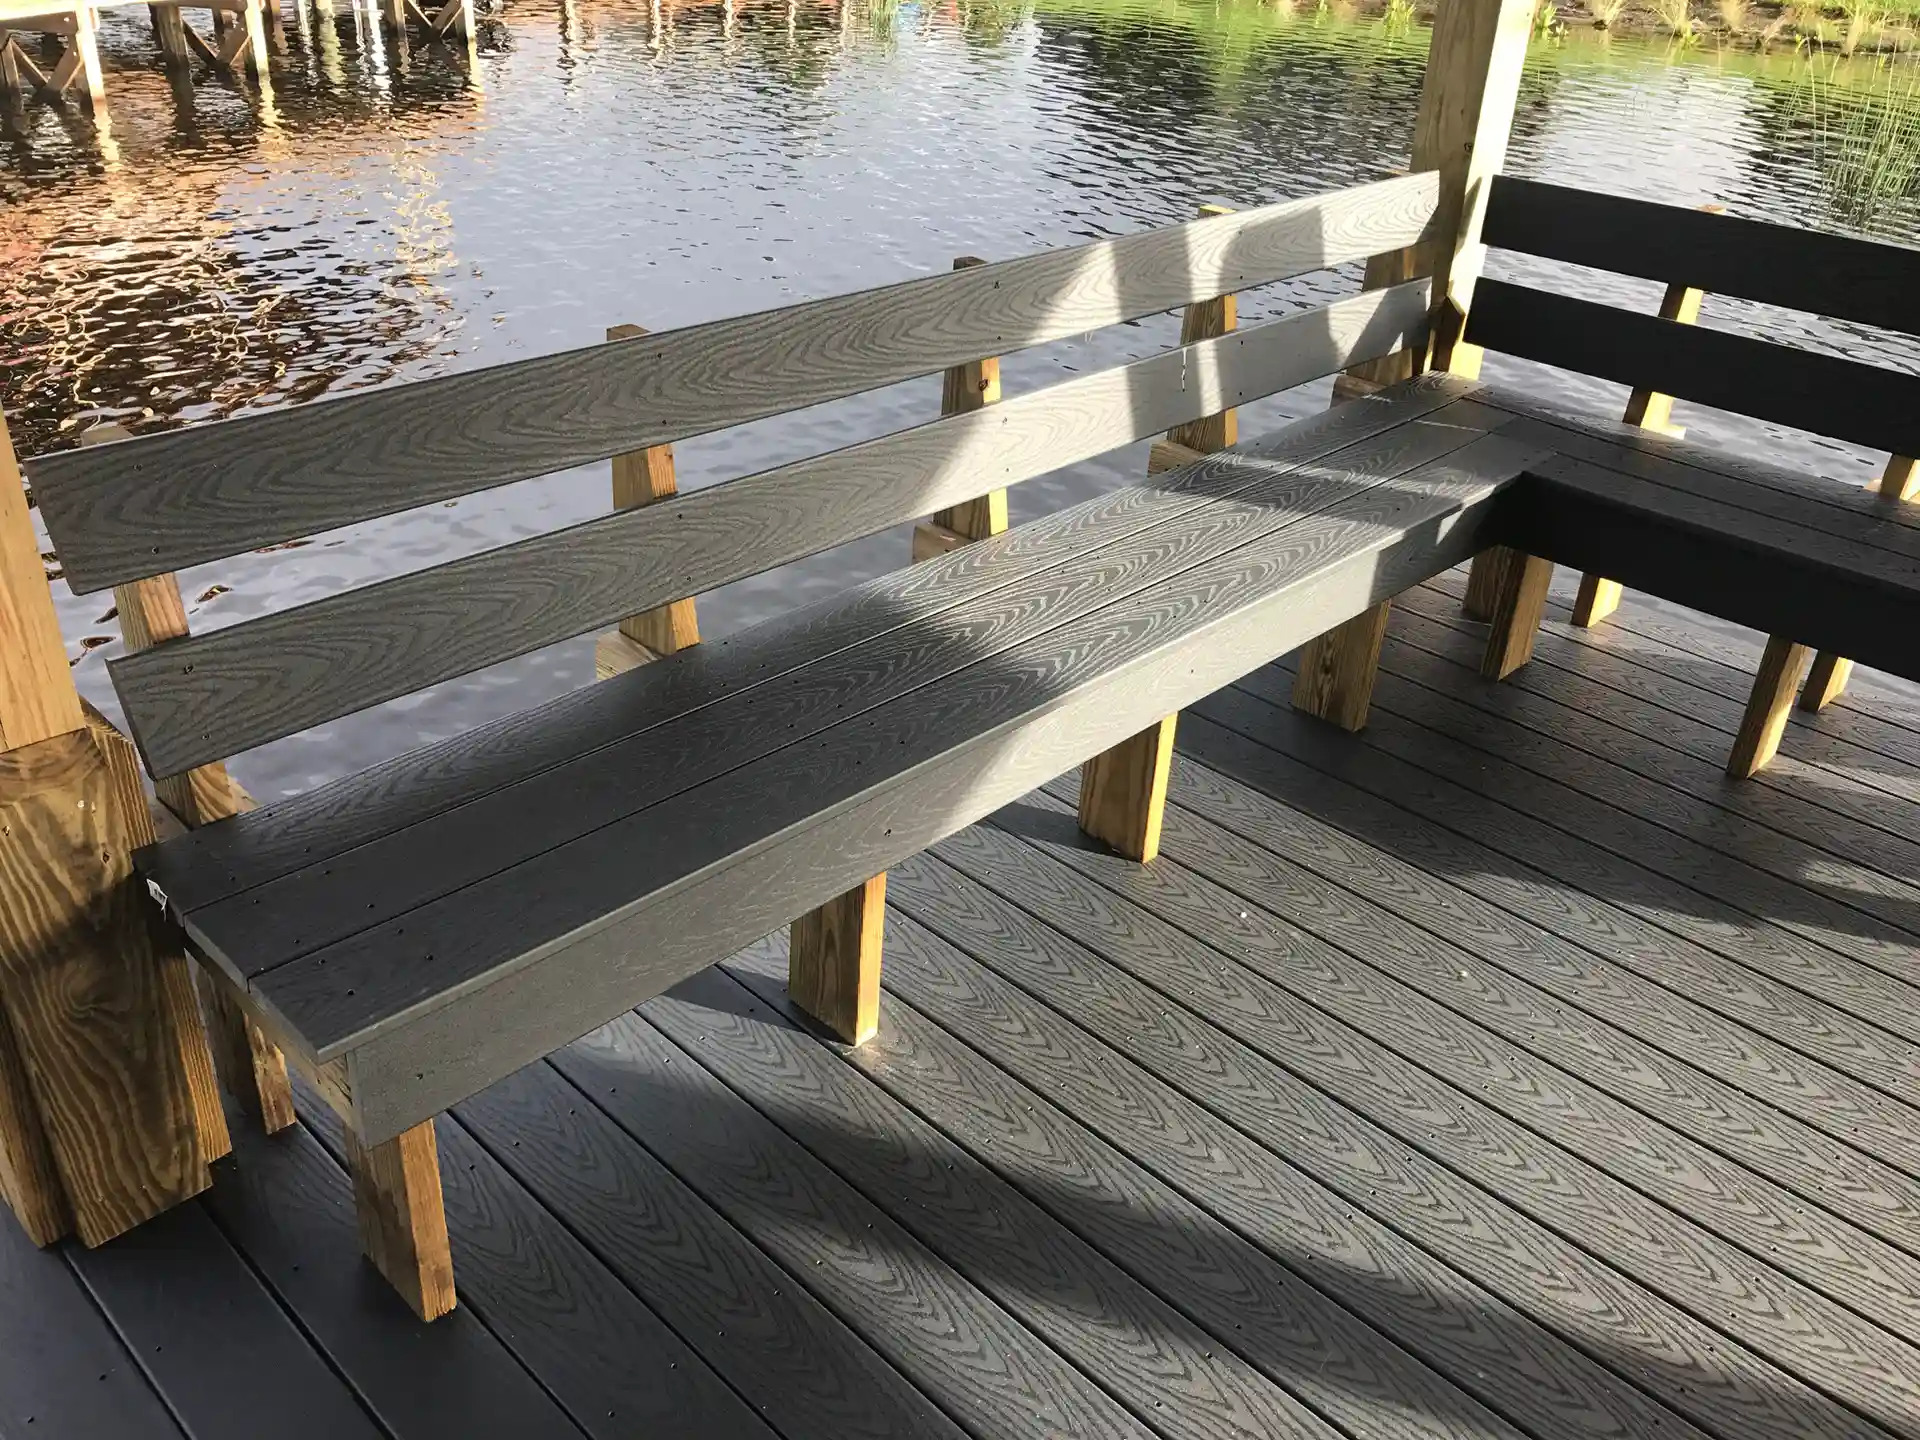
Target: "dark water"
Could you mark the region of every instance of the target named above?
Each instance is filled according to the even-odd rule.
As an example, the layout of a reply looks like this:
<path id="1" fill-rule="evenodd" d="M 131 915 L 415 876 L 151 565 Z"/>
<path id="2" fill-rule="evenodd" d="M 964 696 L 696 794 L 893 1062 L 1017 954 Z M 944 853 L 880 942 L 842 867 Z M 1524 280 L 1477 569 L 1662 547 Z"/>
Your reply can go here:
<path id="1" fill-rule="evenodd" d="M 100 419 L 153 429 L 592 342 L 619 321 L 664 328 L 944 269 L 957 254 L 1003 257 L 1185 218 L 1203 201 L 1244 206 L 1354 183 L 1406 163 L 1425 34 L 1323 11 L 1118 0 L 991 6 L 760 4 L 683 8 L 519 0 L 483 24 L 475 55 L 417 42 L 404 52 L 345 2 L 289 20 L 290 52 L 276 60 L 270 103 L 231 80 L 170 78 L 158 66 L 141 9 L 108 12 L 103 39 L 111 120 L 102 130 L 42 105 L 7 118 L 0 161 L 0 396 L 23 454 L 63 447 Z M 1580 36 L 1536 47 L 1514 136 L 1516 171 L 1803 224 L 1915 239 L 1920 221 L 1901 185 L 1863 204 L 1879 97 L 1906 93 L 1872 67 L 1665 49 Z M 583 518 L 607 506 L 604 465 L 198 569 L 183 578 L 196 628 L 209 628 Z M 585 682 L 591 642 L 574 642 L 242 757 L 236 768 L 257 794 L 278 794 Z M 679 446 L 683 486 L 709 483 L 936 414 L 937 382 L 922 382 Z M 892 533 L 701 599 L 703 629 L 716 634 L 905 561 L 905 537 Z M 1708 322 L 1919 369 L 1913 341 L 1715 301 Z M 1009 360 L 1009 391 L 1146 353 L 1172 342 L 1177 323 L 1166 318 Z M 1864 480 L 1875 457 L 1681 406 L 1693 433 Z M 83 689 L 109 707 L 107 597 L 73 598 L 56 586 Z M 1016 520 L 1139 475 L 1143 445 L 1015 491 Z M 1293 283 L 1242 303 L 1249 322 L 1351 290 L 1349 274 Z M 1547 381 L 1568 405 L 1617 413 L 1623 392 L 1554 375 Z M 1248 428 L 1324 406 L 1324 384 L 1248 411 Z M 1658 287 L 1585 275 L 1585 292 L 1653 306 Z"/>

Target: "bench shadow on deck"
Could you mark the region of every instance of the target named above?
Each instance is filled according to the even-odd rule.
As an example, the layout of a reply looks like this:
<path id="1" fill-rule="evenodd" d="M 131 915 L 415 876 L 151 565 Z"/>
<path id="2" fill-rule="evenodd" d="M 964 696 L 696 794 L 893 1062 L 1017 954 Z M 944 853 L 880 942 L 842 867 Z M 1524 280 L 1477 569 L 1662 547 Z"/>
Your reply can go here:
<path id="1" fill-rule="evenodd" d="M 1920 700 L 1869 692 L 1797 725 L 1778 763 L 1745 786 L 1721 778 L 1758 644 L 1634 605 L 1594 632 L 1552 609 L 1532 665 L 1497 688 L 1476 675 L 1483 629 L 1460 619 L 1458 573 L 1396 604 L 1369 729 L 1356 738 L 1290 714 L 1284 661 L 1184 714 L 1161 859 L 1143 870 L 1090 849 L 1073 824 L 1071 775 L 892 872 L 881 1036 L 857 1052 L 819 1042 L 787 1018 L 780 935 L 456 1108 L 440 1139 L 462 1308 L 423 1327 L 359 1260 L 335 1119 L 322 1103 L 274 1140 L 242 1127 L 213 1192 L 98 1250 L 33 1251 L 13 1225 L 0 1228 L 0 1435 L 245 1436 L 1456 1435 L 1853 1436 L 1920 1432 L 1920 864 Z"/>

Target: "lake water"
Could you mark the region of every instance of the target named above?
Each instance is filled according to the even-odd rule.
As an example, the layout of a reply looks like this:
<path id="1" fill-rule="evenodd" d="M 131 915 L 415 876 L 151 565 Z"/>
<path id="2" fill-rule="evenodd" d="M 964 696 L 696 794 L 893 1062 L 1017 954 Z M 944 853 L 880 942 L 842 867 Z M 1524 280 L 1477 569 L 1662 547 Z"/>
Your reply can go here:
<path id="1" fill-rule="evenodd" d="M 104 130 L 43 105 L 12 114 L 0 134 L 0 394 L 23 455 L 65 446 L 102 419 L 149 430 L 593 342 L 620 321 L 665 328 L 942 270 L 960 254 L 999 258 L 1187 218 L 1201 202 L 1246 206 L 1371 179 L 1406 163 L 1426 41 L 1422 28 L 1236 1 L 1042 0 L 1037 5 L 717 4 L 689 8 L 520 0 L 483 22 L 475 56 L 416 41 L 404 51 L 346 1 L 290 20 L 269 106 L 232 80 L 167 76 L 137 10 L 108 11 L 102 36 L 111 122 Z M 1535 46 L 1516 127 L 1511 168 L 1525 174 L 1912 242 L 1920 231 L 1904 159 L 1875 153 L 1876 97 L 1910 91 L 1869 64 L 1667 47 L 1580 32 Z M 586 517 L 608 506 L 603 465 L 195 570 L 182 578 L 196 628 L 209 628 Z M 277 795 L 586 682 L 592 642 L 583 639 L 241 757 L 235 769 L 257 795 Z M 680 445 L 682 487 L 699 486 L 937 414 L 936 379 Z M 904 562 L 907 542 L 894 532 L 701 599 L 702 629 L 717 634 Z M 1713 300 L 1707 321 L 1914 370 L 1914 341 Z M 1169 317 L 1010 359 L 1009 392 L 1165 347 L 1178 328 Z M 1694 434 L 1866 480 L 1877 457 L 1681 405 Z M 83 690 L 110 710 L 108 596 L 71 597 L 55 586 Z M 1016 521 L 1140 475 L 1144 445 L 1015 491 Z M 1351 290 L 1351 273 L 1294 282 L 1242 302 L 1248 322 Z M 1624 391 L 1552 374 L 1546 381 L 1569 406 L 1617 414 Z M 1244 430 L 1325 405 L 1324 384 L 1246 411 Z M 1653 308 L 1658 286 L 1585 275 L 1585 293 Z M 1890 194 L 1863 204 L 1868 173 Z M 1520 369 L 1494 358 L 1490 379 Z"/>

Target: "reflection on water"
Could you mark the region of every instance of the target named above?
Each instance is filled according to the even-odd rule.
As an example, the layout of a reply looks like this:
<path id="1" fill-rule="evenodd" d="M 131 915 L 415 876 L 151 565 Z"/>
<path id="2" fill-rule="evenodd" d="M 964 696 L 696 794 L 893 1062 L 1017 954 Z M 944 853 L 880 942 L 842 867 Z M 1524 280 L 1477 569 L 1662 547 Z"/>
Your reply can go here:
<path id="1" fill-rule="evenodd" d="M 328 8 L 301 1 L 265 107 L 244 83 L 161 70 L 141 7 L 104 12 L 109 127 L 39 104 L 0 115 L 0 393 L 23 453 L 63 447 L 98 419 L 147 430 L 596 341 L 615 322 L 663 328 L 944 269 L 957 253 L 1001 257 L 1185 218 L 1203 201 L 1247 205 L 1371 179 L 1405 162 L 1425 48 L 1424 29 L 1248 0 L 1054 0 L 921 6 L 886 0 L 748 0 L 677 7 L 637 0 L 516 0 L 481 24 L 476 60 L 440 44 L 397 46 L 353 0 Z M 1896 240 L 1920 236 L 1911 169 L 1876 181 L 1873 205 L 1857 204 L 1880 135 L 1873 105 L 1898 118 L 1911 91 L 1867 64 L 1663 49 L 1577 34 L 1536 47 L 1515 131 L 1515 170 L 1801 224 L 1864 226 Z M 571 521 L 606 507 L 602 466 L 198 570 L 182 579 L 200 626 L 217 625 Z M 592 667 L 580 641 L 256 753 L 238 768 L 258 792 L 274 794 L 585 681 Z M 682 483 L 708 482 L 929 417 L 938 382 L 923 382 L 681 446 Z M 901 562 L 906 541 L 891 534 L 702 600 L 710 635 Z M 1168 318 L 1011 360 L 1009 390 L 1150 352 L 1175 337 Z M 1920 350 L 1871 332 L 1715 302 L 1710 321 L 1911 367 Z M 1747 447 L 1793 446 L 1806 461 L 1863 479 L 1867 460 L 1837 446 L 1695 411 L 1694 431 Z M 1140 473 L 1142 446 L 1017 492 L 1016 519 Z M 1351 276 L 1308 279 L 1245 303 L 1248 322 L 1352 288 Z M 61 599 L 74 654 L 105 625 L 106 598 Z M 1552 376 L 1567 404 L 1618 411 L 1613 388 Z M 1324 386 L 1256 408 L 1248 427 L 1325 404 Z M 1652 306 L 1658 287 L 1589 276 L 1585 290 Z M 106 700 L 101 646 L 79 664 L 88 694 Z"/>

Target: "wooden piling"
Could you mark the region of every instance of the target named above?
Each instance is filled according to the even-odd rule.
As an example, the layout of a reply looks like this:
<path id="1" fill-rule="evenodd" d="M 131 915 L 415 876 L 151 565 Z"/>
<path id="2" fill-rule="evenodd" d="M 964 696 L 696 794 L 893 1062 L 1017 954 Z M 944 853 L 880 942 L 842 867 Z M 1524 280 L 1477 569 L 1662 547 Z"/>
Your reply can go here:
<path id="1" fill-rule="evenodd" d="M 601 637 L 595 644 L 596 677 L 602 679 L 700 643 L 695 600 L 689 596 L 623 619 L 616 630 Z M 617 509 L 635 508 L 670 499 L 678 493 L 673 447 L 668 443 L 612 457 L 613 506 Z M 606 337 L 609 342 L 631 340 L 649 333 L 639 325 L 626 324 L 609 327 Z"/>

